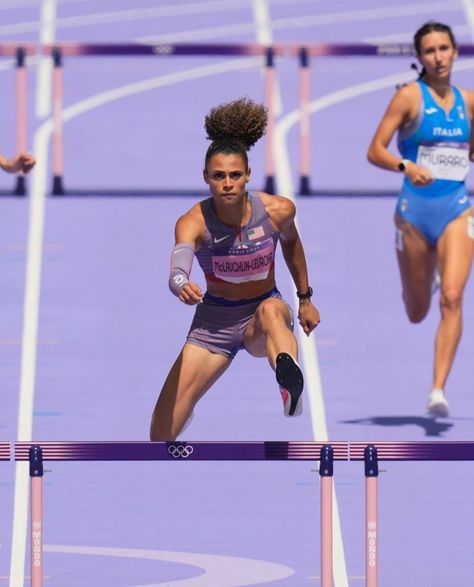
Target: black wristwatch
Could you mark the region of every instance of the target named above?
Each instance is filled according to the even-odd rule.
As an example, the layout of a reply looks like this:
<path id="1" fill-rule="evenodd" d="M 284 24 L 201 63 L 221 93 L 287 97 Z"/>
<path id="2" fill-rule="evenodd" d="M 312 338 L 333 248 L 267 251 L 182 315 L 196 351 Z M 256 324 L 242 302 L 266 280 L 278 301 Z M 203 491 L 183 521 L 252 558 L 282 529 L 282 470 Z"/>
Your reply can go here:
<path id="1" fill-rule="evenodd" d="M 398 165 L 398 170 L 404 174 L 407 168 L 407 165 L 410 161 L 406 159 L 402 159 Z"/>
<path id="2" fill-rule="evenodd" d="M 311 298 L 313 294 L 313 290 L 312 287 L 309 286 L 306 292 L 302 293 L 301 293 L 297 291 L 296 294 L 299 300 L 300 299 L 309 299 Z"/>

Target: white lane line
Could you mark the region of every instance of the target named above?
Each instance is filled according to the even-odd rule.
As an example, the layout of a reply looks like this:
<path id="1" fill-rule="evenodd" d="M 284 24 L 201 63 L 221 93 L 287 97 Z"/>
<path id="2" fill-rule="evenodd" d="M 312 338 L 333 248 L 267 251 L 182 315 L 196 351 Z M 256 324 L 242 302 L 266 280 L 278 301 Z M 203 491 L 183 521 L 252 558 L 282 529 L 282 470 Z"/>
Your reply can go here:
<path id="1" fill-rule="evenodd" d="M 251 4 L 252 8 L 254 23 L 254 28 L 257 42 L 261 44 L 270 45 L 273 41 L 273 37 L 271 29 L 271 18 L 269 8 L 266 0 L 252 0 Z M 282 111 L 282 99 L 280 86 L 278 80 L 278 71 L 275 66 L 275 86 L 273 102 L 274 102 L 275 116 L 277 117 L 281 115 Z M 261 73 L 265 76 L 264 69 Z"/>
<path id="2" fill-rule="evenodd" d="M 51 108 L 51 93 L 53 64 L 50 56 L 38 56 L 37 82 L 38 86 L 36 94 L 36 116 L 41 119 L 50 114 Z M 54 42 L 55 36 L 55 22 L 57 10 L 57 4 L 56 0 L 50 0 L 42 2 L 41 9 L 40 44 L 49 44 Z"/>
<path id="3" fill-rule="evenodd" d="M 318 358 L 314 335 L 307 337 L 299 327 L 298 334 L 305 376 L 305 388 L 309 401 L 313 436 L 316 441 L 323 442 L 328 440 L 328 434 L 323 393 Z M 280 192 L 294 201 L 294 190 L 286 140 L 287 133 L 289 128 L 284 123 L 286 117 L 276 126 L 275 135 L 275 151 L 277 184 Z M 335 587 L 348 587 L 348 577 L 344 549 L 339 511 L 335 489 L 333 487 L 333 555 L 334 583 Z M 294 293 L 293 306 L 298 307 L 298 299 Z"/>
<path id="4" fill-rule="evenodd" d="M 464 10 L 469 27 L 471 37 L 474 41 L 474 0 L 462 0 Z"/>
<path id="5" fill-rule="evenodd" d="M 16 9 L 22 7 L 38 7 L 38 0 L 1 0 L 0 5 L 0 10 L 7 10 Z M 92 3 L 96 0 L 61 0 L 61 5 L 67 4 L 88 2 Z"/>
<path id="6" fill-rule="evenodd" d="M 444 2 L 436 2 L 432 4 L 397 6 L 314 15 L 309 15 L 273 20 L 272 25 L 273 31 L 333 24 L 344 22 L 361 22 L 391 18 L 399 18 L 407 16 L 428 15 L 432 16 L 437 13 L 459 12 L 459 8 L 455 5 Z M 215 2 L 207 2 L 177 6 L 99 13 L 82 16 L 66 17 L 57 20 L 57 28 L 69 28 L 99 24 L 111 24 L 121 22 L 128 22 L 170 16 L 189 15 L 203 13 L 215 13 L 221 11 L 231 11 L 241 6 L 248 6 L 248 0 L 235 0 L 229 3 Z M 0 26 L 0 36 L 13 35 L 38 31 L 38 21 L 27 22 Z M 253 32 L 253 24 L 248 24 L 247 32 Z"/>
<path id="7" fill-rule="evenodd" d="M 315 440 L 324 442 L 328 440 L 328 435 L 323 392 L 316 346 L 314 335 L 308 338 L 299 327 L 297 328 L 298 336 L 302 353 L 307 394 L 310 399 L 310 411 L 313 434 Z M 294 201 L 294 190 L 289 156 L 287 144 L 287 133 L 278 131 L 279 127 L 277 123 L 275 135 L 275 163 L 277 184 L 282 193 Z M 333 484 L 333 565 L 334 587 L 349 587 L 348 578 L 337 498 L 335 489 Z M 260 42 L 272 42 L 270 14 L 266 0 L 253 0 L 254 12 L 257 18 L 257 28 Z M 280 97 L 280 90 L 278 81 L 275 83 L 275 95 Z M 293 304 L 296 308 L 298 304 L 297 294 L 293 292 Z M 297 219 L 294 220 L 297 226 Z"/>
<path id="8" fill-rule="evenodd" d="M 38 330 L 41 281 L 42 251 L 47 175 L 47 158 L 49 138 L 52 130 L 52 124 L 47 122 L 35 134 L 33 149 L 38 161 L 32 175 L 31 192 L 29 196 L 29 225 L 24 309 L 23 314 L 23 328 L 17 440 L 28 441 L 32 439 L 32 426 L 36 369 L 37 338 Z M 28 463 L 16 463 L 12 543 L 10 571 L 10 587 L 23 587 L 28 522 L 29 468 Z"/>
<path id="9" fill-rule="evenodd" d="M 45 124 L 34 135 L 33 151 L 38 161 L 32 173 L 31 192 L 29 196 L 29 220 L 23 320 L 22 346 L 17 437 L 18 441 L 29 441 L 32 437 L 35 382 L 41 281 L 42 252 L 48 159 L 48 145 L 52 124 Z M 23 587 L 28 523 L 29 471 L 29 464 L 21 462 L 16 464 L 12 538 L 9 587 Z M 54 39 L 54 11 L 56 7 L 55 0 L 42 0 L 42 17 L 46 18 L 42 23 L 47 33 L 41 30 L 40 35 L 47 34 L 49 38 Z M 38 73 L 37 92 L 46 90 L 40 78 L 46 74 L 44 70 Z"/>
<path id="10" fill-rule="evenodd" d="M 189 578 L 143 585 L 137 585 L 133 587 L 207 587 L 211 586 L 228 587 L 236 587 L 266 584 L 272 581 L 284 579 L 294 574 L 294 568 L 271 562 L 254 559 L 217 555 L 183 552 L 162 551 L 120 548 L 85 546 L 53 545 L 44 545 L 44 551 L 50 553 L 88 555 L 162 561 L 196 567 L 198 576 Z"/>

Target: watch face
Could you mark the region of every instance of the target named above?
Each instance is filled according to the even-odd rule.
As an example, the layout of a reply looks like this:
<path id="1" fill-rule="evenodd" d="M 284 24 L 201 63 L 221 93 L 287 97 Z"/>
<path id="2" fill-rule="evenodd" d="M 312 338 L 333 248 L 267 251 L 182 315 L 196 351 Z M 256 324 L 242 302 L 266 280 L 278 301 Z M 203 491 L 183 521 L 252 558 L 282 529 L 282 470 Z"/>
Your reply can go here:
<path id="1" fill-rule="evenodd" d="M 313 289 L 309 286 L 306 292 L 302 293 L 297 292 L 297 297 L 300 299 L 310 299 L 313 294 Z"/>
<path id="2" fill-rule="evenodd" d="M 398 168 L 400 171 L 404 172 L 406 169 L 405 163 L 403 161 L 399 163 Z"/>

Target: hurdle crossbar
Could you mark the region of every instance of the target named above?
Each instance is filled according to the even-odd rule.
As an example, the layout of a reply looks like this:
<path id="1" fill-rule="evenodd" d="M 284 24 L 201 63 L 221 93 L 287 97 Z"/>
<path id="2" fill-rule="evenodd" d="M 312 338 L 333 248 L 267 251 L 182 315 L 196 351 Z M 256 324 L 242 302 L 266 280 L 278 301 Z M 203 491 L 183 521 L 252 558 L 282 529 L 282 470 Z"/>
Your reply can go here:
<path id="1" fill-rule="evenodd" d="M 334 451 L 334 460 L 365 461 L 365 449 L 369 444 L 377 450 L 378 461 L 474 461 L 474 441 L 439 441 L 363 442 L 341 441 L 332 442 L 300 441 L 231 441 L 227 442 L 197 441 L 156 442 L 142 441 L 131 442 L 123 441 L 113 442 L 73 441 L 16 441 L 14 445 L 14 461 L 29 461 L 29 449 L 33 446 L 41 446 L 44 461 L 74 461 L 173 460 L 297 460 L 319 461 L 321 448 L 330 444 Z M 10 443 L 0 443 L 0 450 L 9 451 Z"/>
<path id="2" fill-rule="evenodd" d="M 236 461 L 259 460 L 303 460 L 312 461 L 319 460 L 323 443 L 315 442 L 272 441 L 238 442 L 186 442 L 182 441 L 170 442 L 49 442 L 15 442 L 15 461 L 29 460 L 29 451 L 32 446 L 41 446 L 44 461 L 115 461 L 130 460 L 145 461 L 149 460 L 158 461 L 195 460 L 218 461 L 223 460 Z M 332 444 L 335 460 L 348 460 L 348 446 L 346 442 L 337 442 Z"/>

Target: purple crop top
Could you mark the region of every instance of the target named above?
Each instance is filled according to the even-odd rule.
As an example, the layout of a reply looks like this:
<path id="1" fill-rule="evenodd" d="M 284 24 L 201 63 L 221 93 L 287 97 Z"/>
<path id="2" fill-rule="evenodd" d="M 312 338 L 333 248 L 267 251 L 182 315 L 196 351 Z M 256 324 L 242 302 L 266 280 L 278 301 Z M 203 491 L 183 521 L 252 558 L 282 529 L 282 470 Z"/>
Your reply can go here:
<path id="1" fill-rule="evenodd" d="M 240 239 L 236 229 L 226 225 L 219 220 L 215 211 L 212 197 L 200 203 L 206 226 L 203 246 L 194 253 L 207 279 L 213 281 L 236 283 L 251 281 L 262 280 L 266 278 L 274 266 L 276 246 L 279 239 L 279 233 L 274 230 L 260 195 L 249 192 L 248 197 L 252 207 L 251 217 L 247 225 L 241 227 Z"/>

